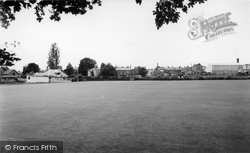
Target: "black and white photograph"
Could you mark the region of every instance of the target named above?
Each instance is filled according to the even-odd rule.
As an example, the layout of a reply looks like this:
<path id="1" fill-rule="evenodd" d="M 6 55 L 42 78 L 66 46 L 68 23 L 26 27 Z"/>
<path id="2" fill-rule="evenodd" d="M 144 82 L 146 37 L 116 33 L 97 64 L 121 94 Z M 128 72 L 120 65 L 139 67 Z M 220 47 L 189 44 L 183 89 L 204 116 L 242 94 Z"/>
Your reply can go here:
<path id="1" fill-rule="evenodd" d="M 0 153 L 179 153 L 250 153 L 250 17 L 250 0 L 0 0 Z"/>

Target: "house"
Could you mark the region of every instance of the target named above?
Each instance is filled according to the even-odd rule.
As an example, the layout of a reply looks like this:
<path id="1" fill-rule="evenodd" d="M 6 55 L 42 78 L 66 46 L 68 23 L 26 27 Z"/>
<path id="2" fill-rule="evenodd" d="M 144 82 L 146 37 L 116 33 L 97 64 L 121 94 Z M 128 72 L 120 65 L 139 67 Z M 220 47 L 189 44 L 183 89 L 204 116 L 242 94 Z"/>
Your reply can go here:
<path id="1" fill-rule="evenodd" d="M 192 67 L 186 66 L 187 67 L 183 67 L 181 71 L 181 74 L 188 75 L 192 75 L 193 74 Z"/>
<path id="2" fill-rule="evenodd" d="M 159 66 L 155 69 L 162 72 L 162 76 L 166 76 L 177 75 L 181 73 L 182 68 L 180 67 L 168 67 L 170 66 L 166 67 L 159 67 Z M 160 74 L 159 72 L 158 74 Z"/>
<path id="3" fill-rule="evenodd" d="M 49 78 L 47 75 L 46 77 L 44 73 L 40 73 L 36 72 L 38 73 L 31 72 L 27 74 L 26 75 L 26 79 L 27 81 L 25 82 L 30 83 L 48 83 L 49 82 Z"/>
<path id="4" fill-rule="evenodd" d="M 205 68 L 207 68 L 199 63 L 198 64 L 194 64 L 194 65 L 190 67 L 188 66 L 181 68 L 181 74 L 186 75 L 200 76 L 201 74 L 205 72 Z"/>
<path id="5" fill-rule="evenodd" d="M 168 71 L 170 74 L 171 75 L 177 75 L 181 74 L 182 69 L 180 65 L 179 67 L 170 67 L 168 70 Z"/>
<path id="6" fill-rule="evenodd" d="M 132 75 L 131 72 L 132 74 L 131 69 L 132 71 L 131 67 L 116 67 L 116 69 L 118 76 L 127 76 L 127 77 Z"/>
<path id="7" fill-rule="evenodd" d="M 160 77 L 164 76 L 164 70 L 163 70 L 156 68 L 155 68 L 152 73 L 152 76 L 155 77 Z"/>
<path id="8" fill-rule="evenodd" d="M 88 76 L 91 77 L 91 76 L 95 77 L 99 76 L 101 72 L 99 68 L 95 67 L 96 68 L 89 69 L 88 72 Z"/>
<path id="9" fill-rule="evenodd" d="M 13 81 L 17 80 L 20 76 L 20 73 L 13 69 L 9 69 L 8 67 L 0 67 L 0 81 Z"/>
<path id="10" fill-rule="evenodd" d="M 69 82 L 68 77 L 65 73 L 58 69 L 50 69 L 43 73 L 33 73 L 27 74 L 27 83 L 48 83 L 65 82 Z"/>

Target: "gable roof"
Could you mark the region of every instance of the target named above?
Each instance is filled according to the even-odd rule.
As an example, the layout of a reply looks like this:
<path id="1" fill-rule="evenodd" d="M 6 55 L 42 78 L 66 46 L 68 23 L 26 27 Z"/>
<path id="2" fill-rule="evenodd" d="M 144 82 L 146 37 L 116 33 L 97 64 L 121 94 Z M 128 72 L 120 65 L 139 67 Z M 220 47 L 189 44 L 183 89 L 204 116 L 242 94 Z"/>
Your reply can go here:
<path id="1" fill-rule="evenodd" d="M 5 71 L 1 74 L 4 75 L 12 75 L 13 73 L 11 72 L 14 72 L 18 74 L 19 75 L 20 75 L 16 70 L 12 69 L 9 69 Z"/>
<path id="2" fill-rule="evenodd" d="M 45 75 L 46 74 L 42 73 L 36 72 L 38 73 L 30 74 L 31 75 L 38 77 L 44 77 Z"/>
<path id="3" fill-rule="evenodd" d="M 34 75 L 36 73 L 33 71 L 30 72 L 25 74 L 28 75 Z"/>
<path id="4" fill-rule="evenodd" d="M 67 77 L 69 76 L 65 74 L 65 73 L 58 69 L 51 69 L 49 70 L 44 73 L 46 76 L 57 77 Z"/>
<path id="5" fill-rule="evenodd" d="M 7 67 L 0 67 L 0 74 L 4 73 L 4 72 L 10 68 Z"/>

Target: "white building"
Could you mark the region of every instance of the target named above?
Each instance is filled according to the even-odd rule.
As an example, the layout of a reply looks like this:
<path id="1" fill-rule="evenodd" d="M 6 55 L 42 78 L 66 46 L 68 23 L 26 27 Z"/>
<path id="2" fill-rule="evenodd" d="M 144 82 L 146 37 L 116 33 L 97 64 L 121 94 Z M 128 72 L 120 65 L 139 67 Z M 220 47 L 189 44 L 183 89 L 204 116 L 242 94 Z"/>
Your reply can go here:
<path id="1" fill-rule="evenodd" d="M 39 73 L 31 74 L 26 76 L 27 82 L 28 83 L 47 83 L 64 82 L 69 82 L 68 77 L 65 73 L 60 70 L 57 69 L 49 70 L 43 73 Z"/>
<path id="2" fill-rule="evenodd" d="M 131 66 L 129 67 L 116 67 L 116 69 L 118 76 L 131 76 L 132 75 L 131 72 L 132 71 Z"/>
<path id="3" fill-rule="evenodd" d="M 235 63 L 233 64 L 210 64 L 208 65 L 206 70 L 207 72 L 211 72 L 215 74 L 236 74 L 242 69 L 244 65 L 239 63 Z"/>
<path id="4" fill-rule="evenodd" d="M 88 70 L 88 75 L 89 77 L 94 76 L 95 77 L 100 75 L 100 69 L 96 67 Z"/>

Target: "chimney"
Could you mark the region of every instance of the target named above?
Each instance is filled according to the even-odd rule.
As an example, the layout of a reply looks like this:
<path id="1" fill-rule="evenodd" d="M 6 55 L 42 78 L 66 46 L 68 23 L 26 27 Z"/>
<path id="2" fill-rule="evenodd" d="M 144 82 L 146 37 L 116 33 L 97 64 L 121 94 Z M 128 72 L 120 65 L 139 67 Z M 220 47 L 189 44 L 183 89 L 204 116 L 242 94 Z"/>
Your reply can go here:
<path id="1" fill-rule="evenodd" d="M 237 58 L 237 63 L 239 63 L 239 58 Z"/>

